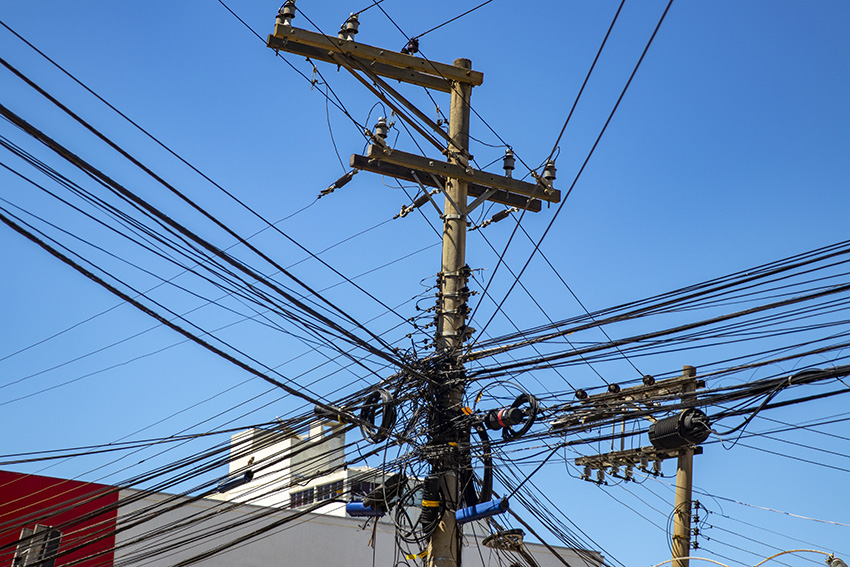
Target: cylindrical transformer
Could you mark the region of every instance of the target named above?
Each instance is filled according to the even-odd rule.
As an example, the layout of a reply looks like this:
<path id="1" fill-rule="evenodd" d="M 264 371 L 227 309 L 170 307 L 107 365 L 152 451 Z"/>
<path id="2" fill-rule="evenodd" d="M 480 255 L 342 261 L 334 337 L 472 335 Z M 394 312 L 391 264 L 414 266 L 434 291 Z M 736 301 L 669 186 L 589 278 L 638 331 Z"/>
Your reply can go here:
<path id="1" fill-rule="evenodd" d="M 648 433 L 651 444 L 657 449 L 676 449 L 699 444 L 706 440 L 711 432 L 709 418 L 704 412 L 695 408 L 688 408 L 675 415 L 657 421 L 650 425 Z"/>

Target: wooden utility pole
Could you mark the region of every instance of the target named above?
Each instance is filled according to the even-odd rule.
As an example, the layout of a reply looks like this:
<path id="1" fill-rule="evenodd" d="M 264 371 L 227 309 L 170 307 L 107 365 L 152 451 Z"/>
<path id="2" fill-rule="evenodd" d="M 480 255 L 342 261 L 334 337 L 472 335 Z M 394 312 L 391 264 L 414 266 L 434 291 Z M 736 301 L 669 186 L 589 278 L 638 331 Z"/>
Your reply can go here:
<path id="1" fill-rule="evenodd" d="M 462 533 L 455 524 L 455 511 L 462 506 L 459 483 L 459 468 L 469 466 L 469 431 L 462 414 L 465 376 L 459 358 L 465 338 L 472 332 L 466 325 L 469 269 L 465 259 L 467 215 L 486 200 L 535 212 L 541 211 L 541 201 L 560 202 L 560 192 L 551 187 L 551 182 L 530 183 L 470 168 L 468 152 L 471 90 L 483 82 L 483 74 L 473 70 L 469 59 L 459 59 L 449 65 L 352 41 L 358 25 L 353 14 L 345 24 L 338 38 L 293 27 L 290 23 L 295 16 L 294 0 L 288 0 L 279 12 L 274 33 L 267 38 L 267 47 L 331 63 L 346 69 L 385 104 L 446 156 L 445 161 L 395 150 L 374 136 L 366 156 L 351 155 L 351 167 L 418 183 L 422 195 L 410 205 L 403 206 L 400 216 L 430 201 L 438 208 L 427 187 L 437 187 L 445 196 L 442 258 L 439 285 L 435 340 L 436 354 L 444 356 L 444 364 L 429 383 L 434 402 L 431 412 L 432 475 L 440 480 L 443 515 L 430 537 L 426 556 L 428 567 L 457 567 L 460 563 L 460 544 Z M 448 134 L 380 77 L 384 77 L 452 94 Z"/>
<path id="2" fill-rule="evenodd" d="M 441 302 L 435 340 L 438 352 L 443 351 L 455 358 L 462 345 L 465 329 L 466 289 L 467 277 L 465 268 L 467 188 L 467 181 L 452 178 L 446 183 L 445 196 L 440 295 Z M 469 166 L 466 156 L 468 151 L 471 85 L 456 83 L 452 92 L 449 123 L 449 135 L 451 139 L 449 150 L 449 163 L 459 165 L 465 169 Z M 454 66 L 471 69 L 471 61 L 467 59 L 456 59 Z"/>
<path id="3" fill-rule="evenodd" d="M 691 515 L 694 447 L 686 447 L 679 451 L 676 482 L 673 531 L 672 540 L 672 567 L 689 567 L 689 560 L 691 540 Z M 689 402 L 695 399 L 696 381 L 692 380 L 683 385 L 682 402 Z M 696 375 L 696 369 L 691 366 L 683 366 L 683 376 L 693 379 Z"/>
<path id="4" fill-rule="evenodd" d="M 457 361 L 466 334 L 467 288 L 468 270 L 465 259 L 467 206 L 467 181 L 451 178 L 446 181 L 440 283 L 435 341 L 436 350 L 446 355 L 451 373 L 447 374 L 448 382 L 436 383 L 437 414 L 443 418 L 460 414 L 464 394 L 463 369 Z M 457 469 L 462 455 L 447 451 L 445 456 L 433 467 L 432 474 L 440 475 L 445 500 L 452 504 L 445 507 L 443 516 L 430 538 L 427 559 L 428 567 L 452 567 L 460 563 L 460 533 L 455 524 L 454 509 L 459 508 L 460 490 Z M 452 91 L 449 121 L 449 163 L 467 168 L 471 85 L 456 82 Z M 468 432 L 465 439 L 453 436 L 438 441 L 468 445 Z M 471 60 L 458 58 L 453 65 L 465 69 L 471 69 Z"/>

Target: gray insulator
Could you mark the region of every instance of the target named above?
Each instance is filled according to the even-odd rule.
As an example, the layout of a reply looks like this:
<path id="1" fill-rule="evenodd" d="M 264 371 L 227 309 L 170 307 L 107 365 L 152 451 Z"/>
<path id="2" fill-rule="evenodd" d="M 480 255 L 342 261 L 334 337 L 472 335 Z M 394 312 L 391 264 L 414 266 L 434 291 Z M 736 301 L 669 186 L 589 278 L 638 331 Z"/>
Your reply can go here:
<path id="1" fill-rule="evenodd" d="M 388 126 L 385 117 L 380 117 L 377 123 L 374 128 L 374 136 L 382 141 L 386 139 L 388 132 Z"/>
<path id="2" fill-rule="evenodd" d="M 498 212 L 493 216 L 491 220 L 493 223 L 498 222 L 508 217 L 512 211 L 512 209 L 505 209 L 503 210 Z"/>
<path id="3" fill-rule="evenodd" d="M 556 172 L 557 170 L 553 161 L 548 160 L 544 168 L 542 177 L 551 186 L 553 181 L 556 179 Z"/>
<path id="4" fill-rule="evenodd" d="M 505 175 L 510 178 L 512 176 L 512 172 L 515 168 L 515 161 L 514 154 L 511 148 L 507 148 L 505 151 L 505 155 L 503 159 L 503 167 L 505 171 Z"/>
<path id="5" fill-rule="evenodd" d="M 291 21 L 295 16 L 296 13 L 295 0 L 287 0 L 280 8 L 278 14 L 276 23 L 279 25 L 291 26 Z"/>
<path id="6" fill-rule="evenodd" d="M 359 30 L 359 20 L 357 14 L 352 13 L 341 27 L 338 37 L 347 41 L 353 41 L 355 36 Z"/>

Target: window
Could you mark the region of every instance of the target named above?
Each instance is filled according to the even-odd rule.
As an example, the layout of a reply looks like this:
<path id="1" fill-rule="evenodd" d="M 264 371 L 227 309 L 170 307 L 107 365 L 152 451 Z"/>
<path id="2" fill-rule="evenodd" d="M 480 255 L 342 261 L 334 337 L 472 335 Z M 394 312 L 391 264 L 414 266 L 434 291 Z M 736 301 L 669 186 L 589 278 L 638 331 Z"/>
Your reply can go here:
<path id="1" fill-rule="evenodd" d="M 20 541 L 17 547 L 12 564 L 13 567 L 22 567 L 32 565 L 38 565 L 42 567 L 53 567 L 61 538 L 61 532 L 48 526 L 36 524 L 34 528 L 23 528 L 21 532 Z"/>
<path id="2" fill-rule="evenodd" d="M 297 492 L 292 492 L 290 495 L 290 508 L 295 508 L 311 504 L 314 502 L 314 492 L 313 488 L 309 488 L 309 489 Z"/>
<path id="3" fill-rule="evenodd" d="M 343 481 L 337 481 L 332 483 L 321 485 L 316 488 L 316 501 L 322 501 L 336 498 L 343 493 Z"/>

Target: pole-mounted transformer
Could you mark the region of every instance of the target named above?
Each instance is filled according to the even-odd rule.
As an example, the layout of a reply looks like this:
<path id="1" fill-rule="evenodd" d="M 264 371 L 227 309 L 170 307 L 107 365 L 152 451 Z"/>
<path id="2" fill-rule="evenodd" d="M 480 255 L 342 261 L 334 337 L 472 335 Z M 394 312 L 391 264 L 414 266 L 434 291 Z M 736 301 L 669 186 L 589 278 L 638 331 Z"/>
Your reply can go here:
<path id="1" fill-rule="evenodd" d="M 651 424 L 648 432 L 649 440 L 654 447 L 660 449 L 676 449 L 699 444 L 705 441 L 711 433 L 710 421 L 707 415 L 699 409 L 693 408 L 687 408 L 678 414 L 657 421 Z"/>

